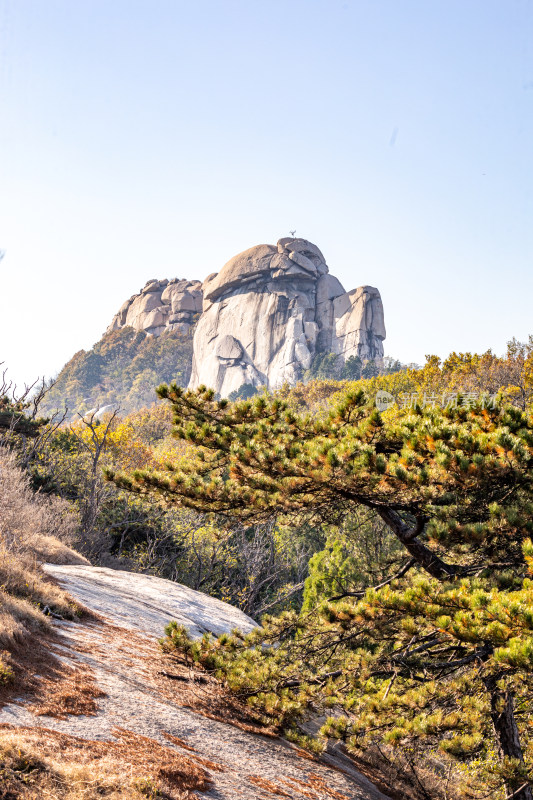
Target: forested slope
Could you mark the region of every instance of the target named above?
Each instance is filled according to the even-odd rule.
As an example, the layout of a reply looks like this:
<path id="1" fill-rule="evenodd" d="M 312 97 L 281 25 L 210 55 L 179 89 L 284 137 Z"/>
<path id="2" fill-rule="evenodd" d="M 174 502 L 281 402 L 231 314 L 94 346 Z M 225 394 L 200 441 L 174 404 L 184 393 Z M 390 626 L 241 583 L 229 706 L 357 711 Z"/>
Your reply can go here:
<path id="1" fill-rule="evenodd" d="M 176 381 L 179 385 L 186 386 L 190 376 L 192 360 L 192 333 L 184 334 L 173 331 L 165 332 L 157 338 L 129 328 L 123 328 L 108 333 L 89 351 L 82 350 L 76 353 L 62 369 L 42 405 L 41 412 L 52 413 L 58 409 L 68 409 L 70 416 L 78 412 L 82 414 L 91 409 L 111 404 L 126 412 L 152 405 L 156 399 L 154 387 L 163 382 Z"/>

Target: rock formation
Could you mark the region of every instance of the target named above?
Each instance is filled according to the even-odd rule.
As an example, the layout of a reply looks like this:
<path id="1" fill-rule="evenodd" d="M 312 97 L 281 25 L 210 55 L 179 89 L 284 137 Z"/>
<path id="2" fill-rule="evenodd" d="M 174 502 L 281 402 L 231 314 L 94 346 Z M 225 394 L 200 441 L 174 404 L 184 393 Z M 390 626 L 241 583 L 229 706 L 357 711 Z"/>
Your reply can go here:
<path id="1" fill-rule="evenodd" d="M 209 276 L 204 282 L 180 280 L 149 281 L 140 293 L 124 303 L 107 330 L 113 330 L 127 325 L 157 336 L 168 328 L 186 333 L 197 319 L 190 389 L 204 384 L 213 388 L 223 397 L 246 384 L 273 388 L 287 382 L 294 385 L 310 366 L 316 353 L 335 353 L 345 361 L 351 356 L 357 356 L 363 360 L 382 360 L 385 334 L 383 311 L 379 290 L 366 285 L 347 293 L 336 277 L 331 275 L 322 253 L 315 245 L 302 238 L 283 238 L 275 245 L 257 245 L 232 258 L 220 271 Z"/>
<path id="2" fill-rule="evenodd" d="M 177 330 L 182 333 L 187 333 L 195 320 L 195 315 L 202 311 L 202 286 L 200 281 L 191 281 L 175 279 L 171 280 L 149 280 L 139 294 L 134 295 L 122 305 L 109 326 L 108 331 L 127 326 L 131 326 L 136 330 L 158 336 L 165 330 Z"/>
<path id="3" fill-rule="evenodd" d="M 323 255 L 315 245 L 301 238 L 283 238 L 276 245 L 258 245 L 232 258 L 218 274 L 210 275 L 203 284 L 203 311 L 195 331 L 193 365 L 190 388 L 203 384 L 212 387 L 222 396 L 226 396 L 246 383 L 273 388 L 286 382 L 294 384 L 310 366 L 316 353 L 332 352 L 346 359 L 353 355 L 365 360 L 382 358 L 385 333 L 382 304 L 378 289 L 366 286 L 347 293 L 337 279 L 330 274 Z"/>
<path id="4" fill-rule="evenodd" d="M 152 636 L 159 636 L 170 621 L 175 620 L 186 628 L 190 636 L 196 639 L 209 632 L 217 636 L 228 633 L 237 628 L 247 634 L 256 626 L 255 621 L 243 612 L 227 603 L 178 583 L 155 576 L 81 564 L 67 565 L 45 564 L 44 571 L 87 607 L 127 628 L 137 630 Z"/>

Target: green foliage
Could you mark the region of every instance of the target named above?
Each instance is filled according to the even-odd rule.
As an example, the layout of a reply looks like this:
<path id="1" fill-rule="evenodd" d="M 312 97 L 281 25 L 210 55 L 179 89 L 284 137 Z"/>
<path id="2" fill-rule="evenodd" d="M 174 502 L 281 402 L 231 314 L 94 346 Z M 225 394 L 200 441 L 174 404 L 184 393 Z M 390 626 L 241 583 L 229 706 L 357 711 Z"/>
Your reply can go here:
<path id="1" fill-rule="evenodd" d="M 239 400 L 244 400 L 249 399 L 257 394 L 258 390 L 253 384 L 247 383 L 243 383 L 239 389 L 234 391 L 229 394 L 228 399 L 233 402 Z"/>
<path id="2" fill-rule="evenodd" d="M 324 549 L 313 555 L 309 563 L 309 575 L 305 584 L 304 598 L 302 610 L 309 611 L 316 607 L 322 600 L 332 596 L 347 591 L 348 586 L 356 586 L 359 575 L 358 565 L 354 558 L 349 552 L 341 538 L 333 537 L 328 540 Z"/>
<path id="3" fill-rule="evenodd" d="M 185 626 L 179 624 L 175 621 L 172 621 L 165 626 L 165 638 L 160 641 L 162 646 L 165 651 L 170 652 L 176 649 L 186 652 L 189 652 L 193 645 L 193 641 L 190 637 Z"/>
<path id="4" fill-rule="evenodd" d="M 384 359 L 382 363 L 378 364 L 373 360 L 367 360 L 363 362 L 359 356 L 349 356 L 344 363 L 342 357 L 333 353 L 317 353 L 314 357 L 311 365 L 304 375 L 304 382 L 320 380 L 354 381 L 376 377 L 380 375 L 387 375 L 402 370 L 403 366 L 398 360 Z"/>
<path id="5" fill-rule="evenodd" d="M 324 601 L 340 595 L 363 594 L 367 586 L 380 584 L 393 570 L 398 568 L 403 558 L 403 549 L 401 545 L 381 519 L 373 512 L 364 513 L 355 511 L 346 515 L 339 526 L 330 526 L 329 533 L 324 549 L 316 552 L 309 561 L 309 574 L 305 582 L 302 611 L 310 611 Z"/>
<path id="6" fill-rule="evenodd" d="M 252 615 L 274 604 L 278 609 L 300 604 L 309 557 L 324 544 L 325 534 L 309 525 L 295 531 L 271 520 L 262 525 L 228 524 L 224 519 L 166 505 L 147 496 L 134 494 L 104 481 L 103 470 L 155 468 L 170 461 L 189 458 L 187 446 L 183 447 L 171 434 L 170 409 L 160 405 L 110 421 L 110 416 L 61 427 L 46 439 L 46 445 L 33 460 L 30 468 L 34 488 L 49 494 L 57 494 L 69 502 L 81 521 L 76 547 L 94 563 L 118 563 L 123 567 L 150 573 L 182 583 L 231 603 Z"/>
<path id="7" fill-rule="evenodd" d="M 510 404 L 486 408 L 481 404 L 390 410 L 381 415 L 360 389 L 348 389 L 326 415 L 298 414 L 278 399 L 263 396 L 231 405 L 216 400 L 212 391 L 201 387 L 195 392 L 163 386 L 158 394 L 172 403 L 176 435 L 196 446 L 196 457 L 168 473 L 136 472 L 131 480 L 115 475 L 118 486 L 125 480 L 137 492 L 158 491 L 169 502 L 253 522 L 281 512 L 299 522 L 319 518 L 338 525 L 347 514 L 366 508 L 385 522 L 404 556 L 402 568 L 377 587 L 330 602 L 319 602 L 335 587 L 357 580 L 357 562 L 351 558 L 345 539 L 330 539 L 325 552 L 313 559 L 304 612 L 263 619 L 263 627 L 244 638 L 204 639 L 191 654 L 225 681 L 229 688 L 283 728 L 291 725 L 313 709 L 341 709 L 346 719 L 341 726 L 336 713 L 322 734 L 342 737 L 353 750 L 385 740 L 389 746 L 439 748 L 447 757 L 470 764 L 485 792 L 502 786 L 521 800 L 529 798 L 520 787 L 526 770 L 533 768 L 533 750 L 526 721 L 533 708 L 533 582 L 528 573 L 533 529 L 533 419 Z M 502 753 L 495 771 L 493 753 Z"/>
<path id="8" fill-rule="evenodd" d="M 181 385 L 186 385 L 189 380 L 192 362 L 192 334 L 185 335 L 175 332 L 165 332 L 157 338 L 129 328 L 122 328 L 106 334 L 89 352 L 79 351 L 63 368 L 47 394 L 42 406 L 48 412 L 66 408 L 73 412 L 84 413 L 92 408 L 113 404 L 127 412 L 151 405 L 155 402 L 155 387 L 163 381 L 176 381 Z"/>
<path id="9" fill-rule="evenodd" d="M 291 612 L 276 618 L 264 618 L 262 627 L 244 637 L 239 634 L 191 642 L 166 630 L 165 649 L 176 647 L 217 676 L 237 696 L 268 721 L 286 731 L 292 729 L 312 712 L 329 716 L 320 732 L 319 741 L 327 737 L 344 741 L 352 751 L 360 752 L 376 743 L 401 750 L 440 751 L 440 758 L 468 764 L 473 782 L 463 786 L 461 797 L 476 797 L 503 784 L 522 786 L 532 758 L 528 721 L 532 704 L 533 628 L 530 611 L 533 601 L 532 581 L 525 581 L 520 589 L 505 595 L 485 589 L 483 581 L 465 580 L 454 586 L 418 575 L 406 585 L 368 592 L 360 602 L 323 603 L 314 613 L 302 615 Z M 494 761 L 494 737 L 487 686 L 494 678 L 499 704 L 512 696 L 520 713 L 518 725 L 525 746 L 526 762 L 505 757 L 499 763 Z M 454 782 L 458 789 L 462 772 L 456 771 Z"/>
<path id="10" fill-rule="evenodd" d="M 315 377 L 305 385 L 254 395 L 244 386 L 232 403 L 218 398 L 208 388 L 188 393 L 176 384 L 160 386 L 159 397 L 170 401 L 178 444 L 171 447 L 167 421 L 123 422 L 113 431 L 101 462 L 115 483 L 104 486 L 78 436 L 58 432 L 49 450 L 64 468 L 50 470 L 58 487 L 80 505 L 88 495 L 99 500 L 94 526 L 113 542 L 112 551 L 138 568 L 180 580 L 260 615 L 262 609 L 287 609 L 277 618 L 264 618 L 262 629 L 245 638 L 235 635 L 190 644 L 181 632 L 167 631 L 166 647 L 178 647 L 215 674 L 265 718 L 300 737 L 296 724 L 312 711 L 331 715 L 316 746 L 320 748 L 326 737 L 341 738 L 354 750 L 384 742 L 405 752 L 440 753 L 446 764 L 463 764 L 475 777 L 462 796 L 506 790 L 520 800 L 530 800 L 520 788 L 533 764 L 533 751 L 527 721 L 533 694 L 532 581 L 527 569 L 532 557 L 533 422 L 526 412 L 533 389 L 533 346 L 512 341 L 505 357 L 454 352 L 443 362 L 431 355 L 421 370 L 389 362 L 378 376 L 376 365 L 349 360 L 343 367 L 330 354 L 314 362 Z M 380 387 L 394 394 L 484 390 L 508 400 L 489 409 L 473 402 L 443 409 L 418 406 L 378 414 L 372 399 Z M 117 336 L 82 362 L 73 380 L 100 383 L 112 357 L 126 374 L 130 331 Z M 139 361 L 127 389 L 142 395 L 156 379 L 155 359 L 162 340 L 149 340 L 149 360 Z M 500 720 L 516 733 L 519 748 L 506 744 Z M 298 611 L 306 578 L 303 612 Z"/>
<path id="11" fill-rule="evenodd" d="M 164 497 L 200 511 L 219 512 L 242 519 L 261 519 L 280 511 L 302 515 L 319 509 L 322 517 L 337 522 L 354 504 L 374 508 L 381 514 L 393 510 L 421 523 L 437 548 L 431 556 L 435 578 L 448 572 L 435 557 L 441 549 L 462 540 L 461 562 L 478 562 L 483 549 L 495 556 L 499 549 L 521 562 L 521 541 L 533 531 L 525 494 L 530 489 L 533 429 L 528 417 L 514 407 L 467 407 L 391 412 L 381 416 L 360 391 L 349 391 L 325 418 L 295 414 L 280 401 L 263 396 L 228 407 L 209 390 L 185 391 L 175 385 L 158 389 L 161 396 L 172 400 L 176 422 L 174 434 L 197 446 L 189 461 L 179 468 L 159 473 L 140 470 L 129 485 L 140 491 L 159 490 Z M 502 506 L 498 515 L 488 513 L 486 496 Z"/>
<path id="12" fill-rule="evenodd" d="M 366 379 L 376 377 L 380 374 L 380 370 L 377 364 L 372 360 L 368 360 L 365 364 L 362 369 L 361 374 L 361 378 Z"/>
<path id="13" fill-rule="evenodd" d="M 37 437 L 42 429 L 47 424 L 48 420 L 31 413 L 32 403 L 24 399 L 20 400 L 15 400 L 7 395 L 5 396 L 0 396 L 0 443 L 12 442 L 20 436 L 33 438 Z"/>
<path id="14" fill-rule="evenodd" d="M 0 686 L 5 685 L 11 683 L 14 679 L 14 673 L 12 669 L 3 657 L 2 653 L 0 653 Z"/>
<path id="15" fill-rule="evenodd" d="M 153 778 L 141 777 L 143 778 L 137 778 L 132 781 L 132 787 L 143 797 L 150 798 L 150 800 L 163 800 L 168 795 L 160 790 Z"/>
<path id="16" fill-rule="evenodd" d="M 82 422 L 55 431 L 30 467 L 33 486 L 50 494 L 56 494 L 69 501 L 79 514 L 81 522 L 77 546 L 84 555 L 96 562 L 110 555 L 126 559 L 127 565 L 159 572 L 165 577 L 175 578 L 178 571 L 176 563 L 182 551 L 185 534 L 181 519 L 184 515 L 162 505 L 117 489 L 105 481 L 102 471 L 107 466 L 120 464 L 133 468 L 143 465 L 156 463 L 150 445 L 157 446 L 169 432 L 169 423 L 163 424 L 157 409 L 152 413 L 137 413 L 126 419 L 117 418 L 108 426 L 109 420 L 93 420 L 92 429 Z"/>
<path id="17" fill-rule="evenodd" d="M 341 379 L 348 380 L 360 380 L 363 366 L 361 359 L 357 356 L 350 356 L 345 362 L 341 374 Z"/>
<path id="18" fill-rule="evenodd" d="M 317 378 L 320 379 L 340 379 L 342 371 L 342 359 L 337 355 L 333 353 L 317 353 L 314 357 L 310 367 L 305 373 L 304 378 L 306 382 Z"/>

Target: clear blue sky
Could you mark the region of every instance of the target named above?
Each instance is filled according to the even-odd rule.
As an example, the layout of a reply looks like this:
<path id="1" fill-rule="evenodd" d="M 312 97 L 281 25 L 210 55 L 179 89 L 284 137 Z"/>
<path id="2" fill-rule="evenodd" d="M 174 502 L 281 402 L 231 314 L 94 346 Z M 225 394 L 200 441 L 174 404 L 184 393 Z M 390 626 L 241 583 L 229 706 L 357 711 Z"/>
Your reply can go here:
<path id="1" fill-rule="evenodd" d="M 93 346 L 122 302 L 153 277 L 204 278 L 237 252 L 262 242 L 273 242 L 293 229 L 322 248 L 331 270 L 349 290 L 364 283 L 377 286 L 382 293 L 387 329 L 386 352 L 403 360 L 422 362 L 426 353 L 446 354 L 452 350 L 503 350 L 509 337 L 526 338 L 533 329 L 533 0 L 161 0 L 0 0 L 0 245 L 7 253 L 0 265 L 0 356 L 18 381 L 55 373 L 76 350 Z"/>

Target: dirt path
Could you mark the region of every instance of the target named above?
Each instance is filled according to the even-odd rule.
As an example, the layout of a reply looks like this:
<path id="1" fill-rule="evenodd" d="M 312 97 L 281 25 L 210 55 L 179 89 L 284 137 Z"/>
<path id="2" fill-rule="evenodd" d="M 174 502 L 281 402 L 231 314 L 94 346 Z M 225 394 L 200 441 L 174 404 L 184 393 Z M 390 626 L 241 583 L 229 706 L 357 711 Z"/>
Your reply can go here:
<path id="1" fill-rule="evenodd" d="M 215 704 L 214 686 L 195 683 L 186 667 L 167 663 L 157 643 L 165 623 L 179 617 L 194 633 L 209 629 L 218 632 L 236 627 L 252 627 L 254 623 L 238 610 L 200 594 L 160 579 L 87 567 L 53 567 L 46 568 L 73 597 L 103 617 L 103 622 L 55 623 L 61 639 L 56 653 L 95 687 L 95 715 L 70 715 L 63 719 L 46 715 L 23 700 L 5 706 L 0 712 L 0 723 L 47 728 L 92 740 L 112 740 L 115 729 L 124 729 L 174 747 L 203 764 L 213 780 L 213 787 L 198 796 L 220 800 L 254 800 L 258 798 L 293 798 L 297 800 L 388 800 L 340 755 L 328 755 L 329 764 L 313 760 L 297 748 L 282 740 L 244 730 L 205 715 L 221 716 Z M 54 713 L 54 702 L 60 707 L 61 688 L 50 686 L 50 713 Z"/>

